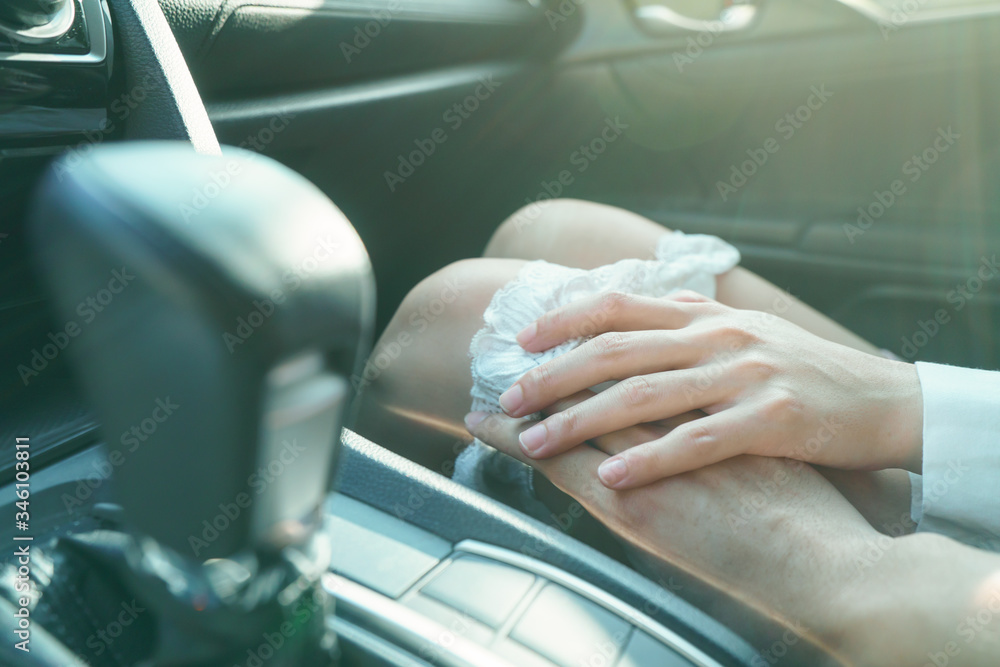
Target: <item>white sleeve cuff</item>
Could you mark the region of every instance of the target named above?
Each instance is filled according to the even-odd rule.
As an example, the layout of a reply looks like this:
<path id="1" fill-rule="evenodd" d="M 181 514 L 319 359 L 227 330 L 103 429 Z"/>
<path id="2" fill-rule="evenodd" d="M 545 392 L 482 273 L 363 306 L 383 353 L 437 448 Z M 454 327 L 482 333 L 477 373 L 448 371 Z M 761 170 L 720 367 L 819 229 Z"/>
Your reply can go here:
<path id="1" fill-rule="evenodd" d="M 916 366 L 923 396 L 923 458 L 922 483 L 914 488 L 914 500 L 919 500 L 919 512 L 915 506 L 913 513 L 921 530 L 934 530 L 933 525 L 953 524 L 966 530 L 1000 535 L 1000 372 L 976 370 L 917 361 Z"/>
<path id="2" fill-rule="evenodd" d="M 922 499 L 922 476 L 911 472 L 909 472 L 911 495 L 910 515 L 914 523 L 918 525 L 918 530 L 923 518 Z"/>

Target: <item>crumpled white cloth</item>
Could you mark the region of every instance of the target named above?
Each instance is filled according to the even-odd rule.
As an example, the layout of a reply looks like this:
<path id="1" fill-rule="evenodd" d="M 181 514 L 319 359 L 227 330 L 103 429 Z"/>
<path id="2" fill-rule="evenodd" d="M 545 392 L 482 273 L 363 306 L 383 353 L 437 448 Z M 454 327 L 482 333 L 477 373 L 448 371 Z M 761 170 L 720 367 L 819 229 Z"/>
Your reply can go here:
<path id="1" fill-rule="evenodd" d="M 576 269 L 536 260 L 525 265 L 514 279 L 495 294 L 484 314 L 484 326 L 473 338 L 470 347 L 472 386 L 472 411 L 500 413 L 499 396 L 529 370 L 573 349 L 587 340 L 586 336 L 573 339 L 540 353 L 530 353 L 521 348 L 515 337 L 524 328 L 547 312 L 586 296 L 610 292 L 619 292 L 660 298 L 680 289 L 688 289 L 715 298 L 715 276 L 731 269 L 740 262 L 739 250 L 715 236 L 674 232 L 663 234 L 655 249 L 655 260 L 627 259 L 591 270 Z M 496 451 L 477 441 L 458 456 L 453 479 L 472 488 L 481 488 L 483 462 Z"/>

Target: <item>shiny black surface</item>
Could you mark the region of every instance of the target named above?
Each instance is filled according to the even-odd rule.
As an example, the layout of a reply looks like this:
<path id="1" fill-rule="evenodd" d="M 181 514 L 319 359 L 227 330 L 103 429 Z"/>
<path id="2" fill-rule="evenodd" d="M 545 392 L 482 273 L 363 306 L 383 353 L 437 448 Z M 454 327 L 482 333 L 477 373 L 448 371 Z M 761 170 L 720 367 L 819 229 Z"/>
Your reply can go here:
<path id="1" fill-rule="evenodd" d="M 57 39 L 41 41 L 37 43 L 21 41 L 12 36 L 0 34 L 0 53 L 43 53 L 84 55 L 89 52 L 91 42 L 90 37 L 88 23 L 86 18 L 82 0 L 67 0 L 75 5 L 75 16 L 72 26 Z"/>
<path id="2" fill-rule="evenodd" d="M 52 21 L 59 12 L 72 2 L 72 0 L 6 0 L 0 4 L 0 25 L 14 29 L 25 29 L 44 25 Z"/>
<path id="3" fill-rule="evenodd" d="M 1 157 L 15 157 L 25 150 L 48 146 L 57 147 L 98 144 L 116 132 L 115 122 L 110 116 L 113 39 L 109 14 L 103 0 L 71 0 L 77 3 L 74 24 L 63 36 L 52 42 L 24 43 L 6 34 L 0 35 L 0 152 Z"/>

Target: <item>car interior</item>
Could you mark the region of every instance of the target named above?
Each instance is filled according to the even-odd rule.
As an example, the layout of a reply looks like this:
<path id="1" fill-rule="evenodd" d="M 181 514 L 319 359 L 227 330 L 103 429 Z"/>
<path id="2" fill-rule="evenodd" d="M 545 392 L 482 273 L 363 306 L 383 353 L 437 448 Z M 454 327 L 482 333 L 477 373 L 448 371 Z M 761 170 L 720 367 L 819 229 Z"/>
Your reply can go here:
<path id="1" fill-rule="evenodd" d="M 741 250 L 742 264 L 897 357 L 984 368 L 998 367 L 1000 212 L 1000 2 L 986 0 L 0 0 L 0 443 L 2 665 L 326 665 L 618 667 L 837 663 L 807 639 L 789 644 L 784 621 L 723 599 L 726 592 L 667 568 L 638 570 L 606 532 L 579 534 L 530 517 L 395 453 L 402 443 L 374 442 L 351 429 L 358 369 L 405 296 L 421 279 L 453 261 L 479 256 L 497 225 L 524 205 L 568 197 L 616 205 L 683 232 L 718 235 Z"/>

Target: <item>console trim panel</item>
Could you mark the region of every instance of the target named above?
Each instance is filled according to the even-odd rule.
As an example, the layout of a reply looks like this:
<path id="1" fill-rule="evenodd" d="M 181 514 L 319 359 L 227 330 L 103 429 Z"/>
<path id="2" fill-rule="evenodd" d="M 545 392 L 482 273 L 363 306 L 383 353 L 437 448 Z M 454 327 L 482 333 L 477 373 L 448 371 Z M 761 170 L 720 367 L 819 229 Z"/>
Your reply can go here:
<path id="1" fill-rule="evenodd" d="M 566 588 L 612 612 L 679 653 L 696 665 L 703 667 L 722 667 L 719 663 L 692 644 L 639 610 L 607 592 L 583 580 L 560 569 L 524 555 L 512 551 L 474 540 L 463 540 L 454 546 L 454 551 L 492 559 L 525 570 Z"/>

